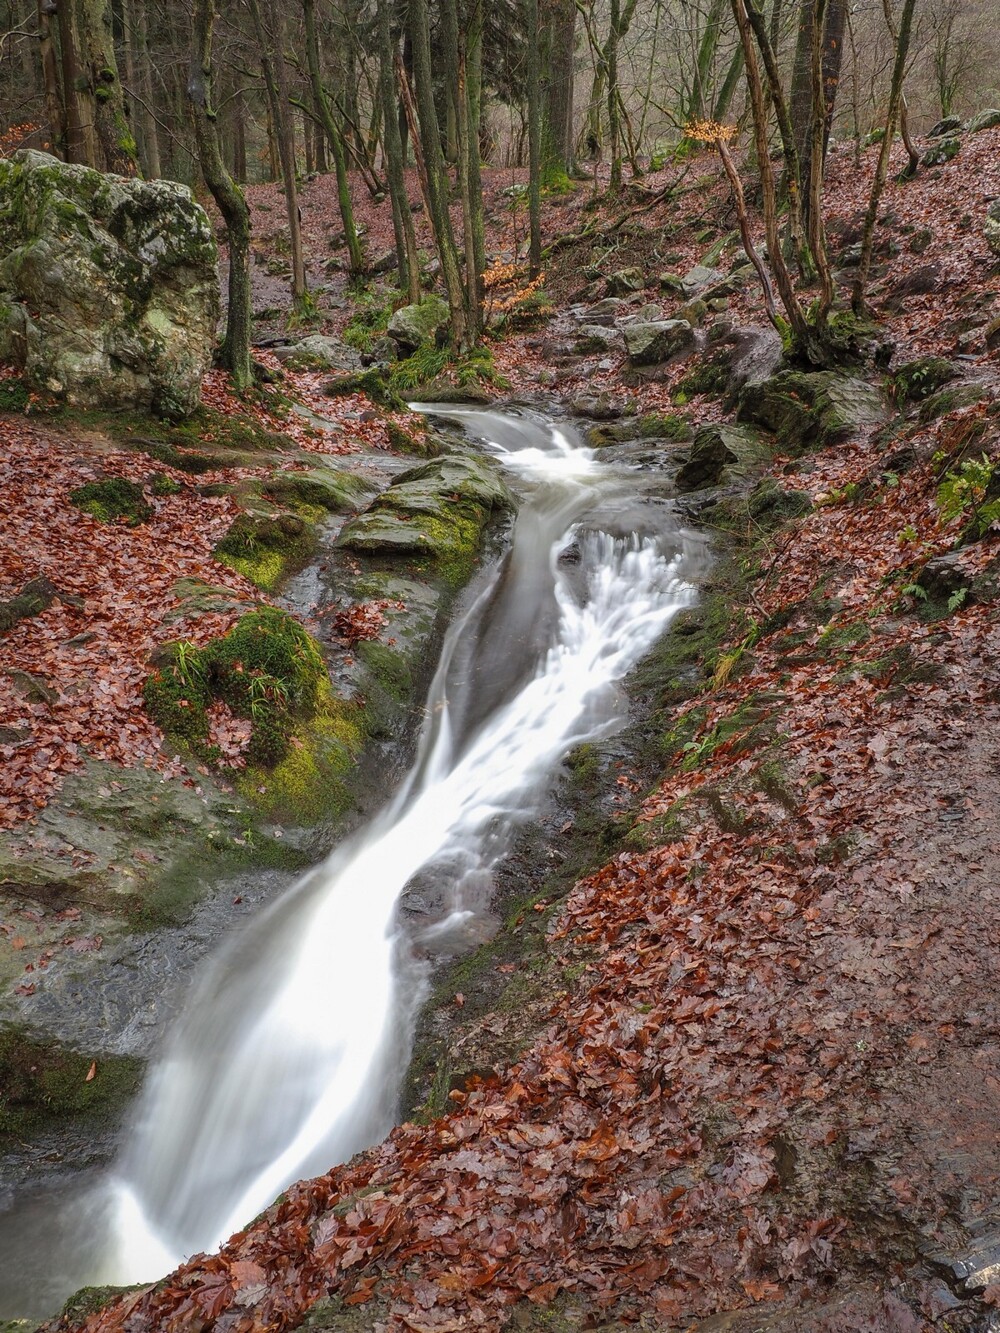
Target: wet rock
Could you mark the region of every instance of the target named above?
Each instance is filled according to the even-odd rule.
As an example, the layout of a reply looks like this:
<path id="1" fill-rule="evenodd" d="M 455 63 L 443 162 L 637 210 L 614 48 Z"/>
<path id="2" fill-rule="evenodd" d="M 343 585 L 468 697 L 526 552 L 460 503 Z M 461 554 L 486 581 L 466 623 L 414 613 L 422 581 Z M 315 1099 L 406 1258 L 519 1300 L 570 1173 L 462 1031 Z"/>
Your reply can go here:
<path id="1" fill-rule="evenodd" d="M 625 327 L 623 331 L 629 359 L 633 366 L 647 366 L 659 364 L 690 350 L 695 344 L 694 330 L 686 320 L 675 319 L 639 323 Z"/>
<path id="2" fill-rule="evenodd" d="M 621 342 L 621 334 L 614 329 L 597 324 L 580 326 L 574 344 L 574 352 L 579 353 L 603 353 L 618 347 Z"/>
<path id="3" fill-rule="evenodd" d="M 358 351 L 337 339 L 317 334 L 304 339 L 290 346 L 275 349 L 276 358 L 293 370 L 332 370 L 347 374 L 361 370 L 361 358 Z"/>
<path id="4" fill-rule="evenodd" d="M 739 421 L 760 425 L 776 434 L 783 449 L 798 451 L 814 445 L 824 445 L 836 442 L 867 426 L 884 423 L 888 415 L 887 405 L 880 391 L 863 380 L 834 371 L 783 371 L 757 384 L 747 384 L 740 393 L 737 416 Z"/>
<path id="5" fill-rule="evenodd" d="M 620 403 L 604 395 L 598 396 L 586 396 L 572 399 L 568 404 L 569 410 L 576 415 L 589 418 L 596 421 L 609 421 L 616 420 L 623 415 L 623 409 Z"/>
<path id="6" fill-rule="evenodd" d="M 585 308 L 583 312 L 585 322 L 593 323 L 608 318 L 614 319 L 627 309 L 627 302 L 619 297 L 607 297 L 602 300 Z"/>
<path id="7" fill-rule="evenodd" d="M 920 587 L 925 590 L 929 599 L 933 600 L 946 601 L 956 593 L 963 592 L 967 596 L 972 587 L 972 575 L 962 566 L 962 551 L 952 551 L 931 558 L 924 566 L 917 581 Z"/>
<path id="8" fill-rule="evenodd" d="M 731 330 L 725 339 L 732 348 L 729 361 L 729 378 L 727 387 L 730 393 L 738 393 L 744 386 L 763 382 L 777 373 L 783 359 L 783 347 L 778 332 L 769 326 L 763 327 L 740 327 Z"/>
<path id="9" fill-rule="evenodd" d="M 965 127 L 968 133 L 977 133 L 1000 125 L 1000 109 L 990 108 L 982 111 L 972 118 Z"/>
<path id="10" fill-rule="evenodd" d="M 897 398 L 919 401 L 929 398 L 958 375 L 958 368 L 951 362 L 944 358 L 936 356 L 928 356 L 911 361 L 898 368 L 894 376 L 895 391 Z"/>
<path id="11" fill-rule="evenodd" d="M 447 303 L 438 296 L 429 295 L 419 303 L 403 307 L 392 314 L 387 329 L 388 335 L 404 353 L 411 353 L 428 344 L 434 344 L 449 326 L 450 316 Z"/>
<path id="12" fill-rule="evenodd" d="M 0 218 L 0 356 L 20 367 L 32 385 L 78 406 L 137 409 L 174 417 L 191 414 L 199 404 L 202 377 L 211 365 L 219 308 L 216 246 L 211 223 L 186 186 L 166 181 L 146 181 L 102 174 L 79 164 L 65 164 L 41 152 L 24 149 L 0 164 L 0 194 L 6 203 Z"/>
<path id="13" fill-rule="evenodd" d="M 1000 256 L 1000 199 L 996 199 L 989 205 L 984 226 L 984 236 L 989 247 L 993 254 Z"/>
<path id="14" fill-rule="evenodd" d="M 499 474 L 486 464 L 460 455 L 447 455 L 404 472 L 366 511 L 345 525 L 338 539 L 338 546 L 355 551 L 407 557 L 426 557 L 436 562 L 445 576 L 464 577 L 475 558 L 485 529 L 491 519 L 513 511 L 515 501 Z"/>
<path id="15" fill-rule="evenodd" d="M 39 615 L 51 605 L 59 596 L 57 588 L 45 576 L 27 582 L 15 597 L 0 603 L 0 634 L 7 632 L 17 621 Z"/>
<path id="16" fill-rule="evenodd" d="M 681 283 L 683 294 L 689 298 L 701 293 L 706 289 L 724 281 L 725 275 L 718 270 L 701 265 L 695 265 L 683 276 Z"/>
<path id="17" fill-rule="evenodd" d="M 721 484 L 729 467 L 760 451 L 753 433 L 743 428 L 714 424 L 702 428 L 696 435 L 687 461 L 681 468 L 675 480 L 676 489 L 683 494 Z"/>

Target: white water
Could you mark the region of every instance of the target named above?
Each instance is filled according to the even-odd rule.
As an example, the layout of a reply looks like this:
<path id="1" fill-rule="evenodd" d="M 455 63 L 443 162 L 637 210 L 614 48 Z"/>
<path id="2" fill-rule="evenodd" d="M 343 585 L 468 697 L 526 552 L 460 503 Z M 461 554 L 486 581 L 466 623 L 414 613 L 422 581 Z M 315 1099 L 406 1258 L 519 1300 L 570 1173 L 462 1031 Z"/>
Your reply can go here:
<path id="1" fill-rule="evenodd" d="M 298 1178 L 320 1172 L 381 1137 L 390 1126 L 426 968 L 419 963 L 420 938 L 400 925 L 399 898 L 414 875 L 435 886 L 441 919 L 426 933 L 446 936 L 484 908 L 490 869 L 503 853 L 511 827 L 532 817 L 554 768 L 572 746 L 608 733 L 621 719 L 617 685 L 693 595 L 684 575 L 700 564 L 701 544 L 665 522 L 664 507 L 635 500 L 636 475 L 609 470 L 557 429 L 532 419 L 450 411 L 490 444 L 525 496 L 506 560 L 480 579 L 467 607 L 450 628 L 429 697 L 416 763 L 403 788 L 380 816 L 318 866 L 215 961 L 195 993 L 144 1093 L 136 1129 L 111 1182 L 112 1235 L 86 1280 L 119 1283 L 155 1279 L 192 1252 L 216 1248 Z"/>

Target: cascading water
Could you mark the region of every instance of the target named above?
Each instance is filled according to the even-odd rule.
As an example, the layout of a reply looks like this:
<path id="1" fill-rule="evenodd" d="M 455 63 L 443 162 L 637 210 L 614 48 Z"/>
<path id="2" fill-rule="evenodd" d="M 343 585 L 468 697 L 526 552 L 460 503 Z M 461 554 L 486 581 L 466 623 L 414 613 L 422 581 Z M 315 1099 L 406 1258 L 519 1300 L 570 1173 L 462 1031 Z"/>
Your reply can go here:
<path id="1" fill-rule="evenodd" d="M 444 937 L 487 909 L 490 870 L 507 847 L 507 831 L 536 811 L 548 777 L 570 747 L 608 733 L 620 715 L 617 685 L 693 595 L 688 580 L 704 561 L 704 544 L 678 527 L 668 505 L 641 496 L 640 474 L 606 467 L 561 431 L 534 418 L 447 409 L 492 448 L 524 496 L 506 558 L 481 576 L 449 632 L 430 692 L 416 762 L 405 784 L 383 813 L 317 867 L 216 959 L 194 994 L 144 1092 L 134 1133 L 111 1179 L 76 1207 L 93 1234 L 103 1233 L 85 1264 L 66 1264 L 66 1291 L 82 1282 L 130 1282 L 157 1278 L 190 1253 L 215 1248 L 298 1178 L 323 1171 L 382 1136 L 391 1126 L 399 1076 L 407 1064 L 412 1023 L 424 990 L 419 938 L 400 924 L 399 899 L 414 875 L 437 886 L 441 918 L 428 931 Z"/>

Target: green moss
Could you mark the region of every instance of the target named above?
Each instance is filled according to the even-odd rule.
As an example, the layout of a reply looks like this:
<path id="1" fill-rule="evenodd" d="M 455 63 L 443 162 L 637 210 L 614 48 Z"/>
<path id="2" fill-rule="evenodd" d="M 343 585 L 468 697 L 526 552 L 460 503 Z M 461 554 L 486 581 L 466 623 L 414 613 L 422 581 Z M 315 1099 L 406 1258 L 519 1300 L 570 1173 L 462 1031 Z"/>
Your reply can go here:
<path id="1" fill-rule="evenodd" d="M 159 472 L 150 480 L 150 488 L 153 494 L 159 497 L 171 496 L 179 493 L 184 489 L 181 484 L 164 474 Z"/>
<path id="2" fill-rule="evenodd" d="M 247 750 L 248 762 L 263 768 L 275 767 L 288 755 L 297 725 L 315 717 L 323 688 L 329 688 L 324 662 L 317 644 L 297 621 L 282 611 L 268 607 L 244 615 L 228 634 L 198 649 L 183 641 L 167 646 L 161 666 L 146 682 L 143 696 L 150 715 L 170 737 L 183 741 L 195 755 L 215 764 L 220 756 L 208 743 L 209 727 L 206 710 L 215 698 L 224 701 L 236 715 L 250 720 L 254 726 Z"/>
<path id="3" fill-rule="evenodd" d="M 53 1121 L 73 1117 L 105 1120 L 127 1102 L 138 1090 L 143 1070 L 142 1062 L 134 1058 L 72 1051 L 51 1040 L 43 1042 L 12 1025 L 0 1025 L 0 1141 L 6 1137 L 22 1139 Z M 92 1064 L 95 1072 L 88 1079 Z"/>
<path id="4" fill-rule="evenodd" d="M 394 411 L 406 411 L 406 404 L 395 389 L 381 372 L 371 369 L 356 373 L 332 377 L 324 386 L 324 393 L 335 398 L 363 393 L 374 403 Z"/>
<path id="5" fill-rule="evenodd" d="M 324 817 L 343 815 L 352 803 L 352 791 L 348 779 L 358 760 L 366 738 L 365 715 L 361 706 L 338 699 L 326 681 L 320 691 L 315 715 L 304 725 L 299 727 L 281 759 L 268 769 L 251 763 L 237 780 L 238 789 L 270 817 L 314 824 Z"/>
<path id="6" fill-rule="evenodd" d="M 687 402 L 692 396 L 724 393 L 728 380 L 728 368 L 725 358 L 716 358 L 703 361 L 679 380 L 677 384 L 674 400 L 679 403 Z"/>
<path id="7" fill-rule="evenodd" d="M 683 414 L 671 413 L 652 413 L 640 418 L 635 429 L 635 438 L 646 438 L 667 439 L 675 441 L 686 441 L 692 439 L 694 433 L 690 422 Z"/>
<path id="8" fill-rule="evenodd" d="M 359 643 L 354 651 L 380 686 L 394 701 L 404 703 L 411 699 L 413 692 L 413 681 L 407 656 L 383 644 L 373 641 Z"/>
<path id="9" fill-rule="evenodd" d="M 18 413 L 22 412 L 28 407 L 30 400 L 30 391 L 26 383 L 21 378 L 0 379 L 0 412 Z"/>
<path id="10" fill-rule="evenodd" d="M 315 533 L 302 516 L 288 513 L 263 517 L 245 514 L 237 518 L 229 530 L 212 551 L 215 559 L 240 573 L 266 591 L 272 591 L 285 575 L 303 566 L 316 549 L 317 539 Z"/>
<path id="11" fill-rule="evenodd" d="M 439 455 L 441 451 L 440 446 L 434 437 L 427 431 L 426 426 L 409 431 L 390 419 L 385 425 L 390 445 L 396 452 L 428 458 Z"/>
<path id="12" fill-rule="evenodd" d="M 113 522 L 124 518 L 130 526 L 137 526 L 152 517 L 153 509 L 146 503 L 141 485 L 119 478 L 111 478 L 106 480 L 86 484 L 70 492 L 69 499 L 77 507 L 102 522 Z"/>
<path id="13" fill-rule="evenodd" d="M 899 368 L 893 378 L 893 392 L 897 400 L 925 400 L 939 391 L 942 387 L 956 376 L 957 371 L 953 363 L 942 357 L 928 356 L 907 363 Z"/>

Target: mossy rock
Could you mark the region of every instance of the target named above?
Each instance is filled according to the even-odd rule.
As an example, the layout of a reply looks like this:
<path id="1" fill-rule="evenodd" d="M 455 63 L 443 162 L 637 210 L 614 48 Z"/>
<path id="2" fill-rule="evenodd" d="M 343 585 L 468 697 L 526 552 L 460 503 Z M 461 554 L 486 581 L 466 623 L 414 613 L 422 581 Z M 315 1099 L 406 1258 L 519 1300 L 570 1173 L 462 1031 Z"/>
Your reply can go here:
<path id="1" fill-rule="evenodd" d="M 987 391 L 984 385 L 976 383 L 968 383 L 945 389 L 928 398 L 922 405 L 919 412 L 919 422 L 923 425 L 929 424 L 940 417 L 957 410 L 977 404 L 987 396 Z"/>
<path id="2" fill-rule="evenodd" d="M 345 513 L 354 510 L 371 489 L 364 480 L 351 472 L 329 468 L 315 468 L 303 471 L 281 470 L 273 473 L 262 482 L 262 490 L 267 496 L 286 504 L 299 504 L 336 513 Z"/>
<path id="3" fill-rule="evenodd" d="M 391 448 L 399 453 L 428 458 L 440 455 L 442 447 L 438 438 L 426 429 L 426 422 L 410 430 L 390 419 L 386 423 L 386 430 Z"/>
<path id="4" fill-rule="evenodd" d="M 922 401 L 934 395 L 946 384 L 957 376 L 958 370 L 954 364 L 943 357 L 929 356 L 906 363 L 895 372 L 893 379 L 895 396 L 900 400 Z"/>
<path id="5" fill-rule="evenodd" d="M 865 381 L 833 370 L 807 372 L 787 370 L 761 382 L 746 385 L 740 393 L 737 420 L 762 426 L 775 434 L 781 447 L 794 453 L 813 446 L 823 446 L 841 441 L 862 428 L 884 422 L 889 415 L 882 392 Z"/>
<path id="6" fill-rule="evenodd" d="M 658 440 L 684 442 L 692 439 L 694 434 L 693 428 L 688 418 L 678 413 L 651 413 L 638 418 L 631 418 L 618 422 L 602 424 L 589 429 L 586 434 L 587 443 L 594 448 L 606 447 L 613 444 L 638 440 Z"/>
<path id="7" fill-rule="evenodd" d="M 402 474 L 365 512 L 344 526 L 337 544 L 346 549 L 392 557 L 428 559 L 450 583 L 466 578 L 476 558 L 485 528 L 493 517 L 513 511 L 515 501 L 497 471 L 486 464 L 460 455 L 450 455 L 425 463 Z"/>
<path id="8" fill-rule="evenodd" d="M 927 149 L 920 160 L 925 167 L 931 167 L 946 164 L 955 158 L 961 150 L 962 144 L 960 139 L 956 137 L 946 137 Z"/>
<path id="9" fill-rule="evenodd" d="M 324 383 L 323 392 L 330 397 L 337 398 L 359 394 L 364 394 L 374 403 L 393 411 L 406 411 L 406 404 L 396 391 L 392 388 L 386 376 L 373 368 L 358 373 L 337 376 Z"/>
<path id="10" fill-rule="evenodd" d="M 69 499 L 78 508 L 102 522 L 111 523 L 123 519 L 131 526 L 137 526 L 146 521 L 153 515 L 153 509 L 147 504 L 141 485 L 120 478 L 110 478 L 105 480 L 88 483 L 70 492 Z"/>
<path id="11" fill-rule="evenodd" d="M 273 516 L 240 515 L 214 549 L 213 554 L 216 560 L 239 573 L 264 590 L 271 591 L 290 573 L 304 565 L 316 549 L 317 539 L 314 529 L 302 516 L 291 513 L 281 513 Z"/>
<path id="12" fill-rule="evenodd" d="M 80 1289 L 67 1300 L 60 1312 L 60 1317 L 74 1325 L 81 1323 L 91 1315 L 98 1313 L 119 1297 L 146 1290 L 150 1284 L 144 1283 L 127 1286 L 88 1286 Z"/>
<path id="13" fill-rule="evenodd" d="M 675 482 L 678 492 L 685 493 L 719 485 L 731 475 L 737 475 L 732 469 L 766 459 L 769 452 L 762 447 L 756 433 L 745 427 L 712 424 L 701 428 L 696 435 L 687 460 L 678 472 Z"/>
<path id="14" fill-rule="evenodd" d="M 46 1125 L 72 1117 L 106 1120 L 127 1104 L 140 1088 L 144 1062 L 130 1057 L 70 1050 L 51 1039 L 41 1039 L 9 1023 L 0 1025 L 0 1143 L 5 1137 L 22 1140 Z"/>
<path id="15" fill-rule="evenodd" d="M 194 755 L 216 764 L 221 757 L 210 743 L 208 709 L 214 700 L 224 701 L 236 716 L 252 721 L 252 734 L 246 753 L 248 763 L 271 769 L 288 756 L 297 727 L 316 716 L 321 687 L 329 683 L 319 646 L 294 618 L 275 608 L 264 607 L 243 616 L 228 634 L 199 648 L 179 641 L 164 648 L 157 670 L 146 681 L 143 698 L 150 715 L 167 735 L 186 744 Z"/>

